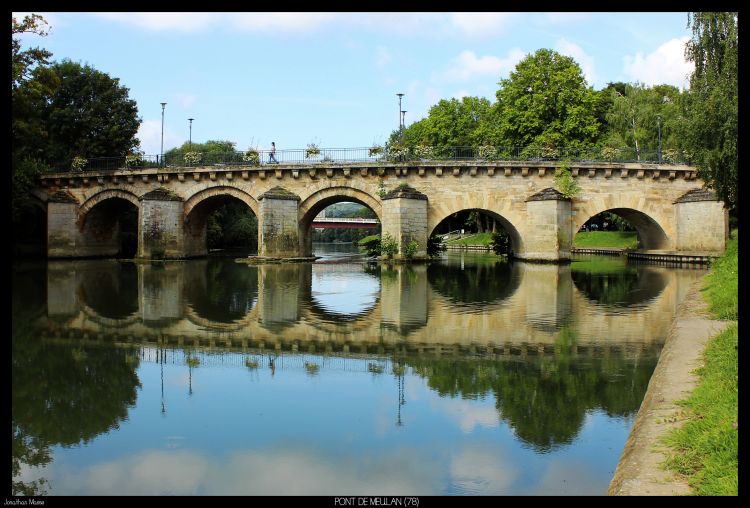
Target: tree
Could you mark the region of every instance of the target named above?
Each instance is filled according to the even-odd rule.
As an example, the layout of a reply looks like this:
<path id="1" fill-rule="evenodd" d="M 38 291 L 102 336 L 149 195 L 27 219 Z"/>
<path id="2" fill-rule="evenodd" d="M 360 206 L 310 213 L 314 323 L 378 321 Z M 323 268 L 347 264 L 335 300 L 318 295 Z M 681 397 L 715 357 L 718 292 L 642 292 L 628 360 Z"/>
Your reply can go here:
<path id="1" fill-rule="evenodd" d="M 500 89 L 496 92 L 497 99 L 498 131 L 500 144 L 512 146 L 540 146 L 554 148 L 590 144 L 596 141 L 600 130 L 600 125 L 595 116 L 596 92 L 588 87 L 580 67 L 573 59 L 548 49 L 541 49 L 521 60 L 508 78 L 500 81 Z"/>
<path id="2" fill-rule="evenodd" d="M 626 84 L 623 91 L 616 88 L 611 89 L 611 106 L 605 115 L 609 127 L 604 143 L 614 148 L 619 148 L 625 146 L 634 148 L 636 157 L 639 161 L 644 150 L 657 151 L 660 129 L 663 148 L 675 148 L 679 147 L 678 133 L 680 91 L 671 85 L 659 85 L 649 88 L 642 84 Z"/>
<path id="3" fill-rule="evenodd" d="M 403 144 L 413 146 L 422 144 L 427 146 L 440 147 L 477 146 L 485 142 L 489 141 L 494 123 L 492 107 L 490 101 L 484 98 L 467 96 L 459 100 L 455 98 L 441 100 L 435 105 L 430 108 L 427 118 L 421 120 L 404 129 L 403 136 Z M 391 144 L 399 141 L 399 131 L 394 131 L 391 136 Z"/>
<path id="4" fill-rule="evenodd" d="M 699 176 L 710 187 L 714 189 L 727 208 L 736 212 L 738 205 L 737 154 L 738 128 L 738 12 L 696 12 L 688 15 L 688 26 L 692 28 L 692 39 L 686 44 L 686 57 L 696 65 L 690 79 L 690 88 L 687 99 L 687 122 L 686 135 Z"/>
<path id="5" fill-rule="evenodd" d="M 50 66 L 61 82 L 42 112 L 49 134 L 46 159 L 58 168 L 68 168 L 74 156 L 79 155 L 86 158 L 124 156 L 138 148 L 139 142 L 136 136 L 140 123 L 136 102 L 128 97 L 129 89 L 119 84 L 119 78 L 114 78 L 87 65 L 83 66 L 68 59 Z"/>
<path id="6" fill-rule="evenodd" d="M 47 137 L 47 129 L 41 115 L 44 106 L 59 84 L 59 78 L 45 66 L 52 54 L 47 50 L 36 48 L 22 50 L 20 38 L 15 36 L 29 32 L 44 37 L 47 33 L 43 26 L 48 24 L 41 16 L 34 14 L 25 17 L 21 23 L 12 17 L 12 78 L 11 115 L 12 133 L 11 142 L 12 194 L 12 223 L 19 228 L 25 209 L 30 205 L 31 191 L 35 184 L 36 177 L 48 167 L 43 161 L 44 151 L 44 144 Z M 35 80 L 30 79 L 33 71 L 37 75 Z"/>
<path id="7" fill-rule="evenodd" d="M 22 51 L 21 46 L 20 39 L 12 37 L 12 90 L 17 90 L 29 79 L 31 70 L 38 65 L 46 65 L 52 53 L 47 50 L 38 48 L 32 48 Z M 48 24 L 41 15 L 33 14 L 27 16 L 19 23 L 14 16 L 12 19 L 12 34 L 13 36 L 25 33 L 33 33 L 42 37 L 48 35 L 48 31 L 45 30 L 43 26 Z"/>
<path id="8" fill-rule="evenodd" d="M 189 152 L 196 152 L 201 153 L 203 162 L 209 162 L 214 160 L 217 162 L 224 162 L 229 160 L 229 157 L 236 157 L 239 162 L 243 154 L 236 152 L 236 142 L 225 140 L 209 140 L 204 143 L 192 142 L 185 142 L 179 147 L 173 148 L 167 151 L 164 156 L 168 164 L 181 165 L 184 161 L 184 156 Z"/>

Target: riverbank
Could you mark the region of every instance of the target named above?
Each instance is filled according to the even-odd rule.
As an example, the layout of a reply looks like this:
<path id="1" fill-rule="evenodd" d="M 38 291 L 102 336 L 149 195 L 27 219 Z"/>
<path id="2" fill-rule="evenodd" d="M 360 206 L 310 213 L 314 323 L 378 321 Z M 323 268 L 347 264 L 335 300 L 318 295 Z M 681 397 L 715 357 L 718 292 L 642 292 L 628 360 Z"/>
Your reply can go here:
<path id="1" fill-rule="evenodd" d="M 679 307 L 622 456 L 608 491 L 608 495 L 652 495 L 737 494 L 737 430 L 736 321 L 726 320 L 737 318 L 737 241 L 736 236 L 728 247 L 726 256 L 718 261 L 709 275 L 694 284 Z M 701 290 L 706 284 L 708 288 L 703 295 Z M 717 483 L 719 487 L 704 488 Z M 723 358 L 719 363 L 711 358 Z"/>

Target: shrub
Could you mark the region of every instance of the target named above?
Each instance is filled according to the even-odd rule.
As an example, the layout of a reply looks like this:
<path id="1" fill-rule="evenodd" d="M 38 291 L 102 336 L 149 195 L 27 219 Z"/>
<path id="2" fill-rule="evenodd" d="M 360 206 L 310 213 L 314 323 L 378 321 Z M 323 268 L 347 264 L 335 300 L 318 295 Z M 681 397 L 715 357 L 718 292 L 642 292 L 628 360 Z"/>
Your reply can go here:
<path id="1" fill-rule="evenodd" d="M 419 248 L 419 244 L 416 240 L 412 240 L 406 244 L 404 254 L 407 259 L 412 259 L 416 254 Z"/>
<path id="2" fill-rule="evenodd" d="M 496 255 L 508 254 L 510 251 L 510 239 L 508 234 L 504 231 L 492 233 L 492 237 L 491 246 Z"/>
<path id="3" fill-rule="evenodd" d="M 358 246 L 364 249 L 369 256 L 378 256 L 381 252 L 381 240 L 379 235 L 371 235 L 363 238 L 358 242 Z"/>
<path id="4" fill-rule="evenodd" d="M 387 233 L 385 233 L 381 239 L 381 244 L 380 249 L 381 255 L 385 255 L 389 259 L 398 253 L 399 247 L 397 240 Z"/>
<path id="5" fill-rule="evenodd" d="M 432 258 L 439 256 L 441 252 L 447 251 L 447 247 L 442 241 L 442 239 L 436 236 L 430 236 L 427 241 L 426 251 L 428 256 Z"/>
<path id="6" fill-rule="evenodd" d="M 566 198 L 570 199 L 580 191 L 580 188 L 576 180 L 572 176 L 569 164 L 566 162 L 561 165 L 555 172 L 554 180 L 555 182 L 555 188 Z"/>

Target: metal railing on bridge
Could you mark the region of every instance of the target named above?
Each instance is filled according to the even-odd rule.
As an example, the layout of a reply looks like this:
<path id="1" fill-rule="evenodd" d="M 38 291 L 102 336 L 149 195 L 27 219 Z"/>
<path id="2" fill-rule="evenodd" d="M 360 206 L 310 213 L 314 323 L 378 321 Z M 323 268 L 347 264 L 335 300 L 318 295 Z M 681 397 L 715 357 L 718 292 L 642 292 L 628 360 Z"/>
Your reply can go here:
<path id="1" fill-rule="evenodd" d="M 598 147 L 576 148 L 513 147 L 493 146 L 467 147 L 387 146 L 366 148 L 315 148 L 279 150 L 274 151 L 260 150 L 225 152 L 177 152 L 161 155 L 133 155 L 114 157 L 99 157 L 87 159 L 77 157 L 71 162 L 56 164 L 52 171 L 61 172 L 76 172 L 122 170 L 138 170 L 152 168 L 218 167 L 260 167 L 280 165 L 309 165 L 313 164 L 330 165 L 340 164 L 418 162 L 480 161 L 484 162 L 501 161 L 557 161 L 586 162 L 638 162 L 668 164 L 690 164 L 689 153 L 676 150 L 638 150 L 629 147 L 621 148 Z"/>

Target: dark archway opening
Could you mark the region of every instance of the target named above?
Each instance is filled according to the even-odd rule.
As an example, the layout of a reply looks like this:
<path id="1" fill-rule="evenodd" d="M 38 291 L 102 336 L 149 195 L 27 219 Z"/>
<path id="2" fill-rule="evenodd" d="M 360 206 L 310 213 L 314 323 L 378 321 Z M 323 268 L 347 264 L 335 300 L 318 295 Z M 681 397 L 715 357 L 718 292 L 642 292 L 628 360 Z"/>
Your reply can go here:
<path id="1" fill-rule="evenodd" d="M 96 246 L 97 253 L 94 257 L 110 257 L 132 259 L 136 256 L 138 241 L 138 209 L 133 203 L 126 199 L 116 197 L 106 199 L 93 207 L 86 215 L 83 225 L 83 231 L 91 246 Z"/>
<path id="2" fill-rule="evenodd" d="M 512 257 L 513 252 L 519 252 L 520 242 L 520 237 L 513 226 L 502 217 L 492 212 L 480 209 L 467 209 L 452 214 L 441 221 L 434 229 L 428 241 L 428 253 L 439 244 L 449 249 L 488 250 L 497 254 L 504 254 Z"/>
<path id="3" fill-rule="evenodd" d="M 218 195 L 207 198 L 194 207 L 187 218 L 187 228 L 196 244 L 192 250 L 195 255 L 229 256 L 231 257 L 258 254 L 258 219 L 250 207 L 238 198 L 228 195 Z"/>

